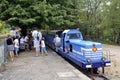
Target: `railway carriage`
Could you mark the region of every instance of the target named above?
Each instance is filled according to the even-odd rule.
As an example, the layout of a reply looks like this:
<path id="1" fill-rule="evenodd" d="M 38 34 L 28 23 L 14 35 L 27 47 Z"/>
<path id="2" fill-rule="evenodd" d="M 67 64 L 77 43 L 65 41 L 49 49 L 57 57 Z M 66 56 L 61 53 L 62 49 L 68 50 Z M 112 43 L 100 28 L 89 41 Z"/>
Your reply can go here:
<path id="1" fill-rule="evenodd" d="M 104 74 L 104 67 L 109 66 L 111 65 L 110 60 L 108 58 L 109 55 L 105 56 L 103 56 L 102 44 L 97 42 L 87 41 L 83 40 L 83 37 L 80 31 L 76 29 L 71 29 L 69 30 L 59 31 L 55 31 L 53 32 L 52 30 L 52 32 L 54 36 L 50 36 L 48 33 L 47 33 L 45 37 L 46 39 L 46 43 L 51 47 L 54 49 L 54 47 L 52 47 L 54 37 L 55 37 L 55 35 L 59 33 L 61 40 L 61 45 L 59 51 L 58 49 L 58 53 L 59 53 L 63 56 L 74 62 L 76 64 L 85 69 L 91 69 L 91 71 L 95 69 L 95 70 L 101 67 L 102 67 L 103 71 Z"/>
<path id="2" fill-rule="evenodd" d="M 45 43 L 50 47 L 54 49 L 55 49 L 55 47 L 54 42 L 53 42 L 56 35 L 58 35 L 60 38 L 60 36 L 62 32 L 62 30 L 50 30 L 52 31 L 48 31 L 44 32 L 43 36 L 45 37 Z"/>

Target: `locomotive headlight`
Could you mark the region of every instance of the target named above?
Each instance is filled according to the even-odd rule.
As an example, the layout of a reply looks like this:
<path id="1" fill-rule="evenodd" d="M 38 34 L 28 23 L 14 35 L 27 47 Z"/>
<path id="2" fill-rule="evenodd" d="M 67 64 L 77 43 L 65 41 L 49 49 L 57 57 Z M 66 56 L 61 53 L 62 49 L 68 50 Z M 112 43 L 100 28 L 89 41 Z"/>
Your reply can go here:
<path id="1" fill-rule="evenodd" d="M 97 51 L 97 48 L 95 44 L 93 44 L 93 46 L 92 51 L 95 52 Z"/>
<path id="2" fill-rule="evenodd" d="M 91 61 L 91 59 L 89 58 L 87 58 L 87 62 L 90 63 Z"/>

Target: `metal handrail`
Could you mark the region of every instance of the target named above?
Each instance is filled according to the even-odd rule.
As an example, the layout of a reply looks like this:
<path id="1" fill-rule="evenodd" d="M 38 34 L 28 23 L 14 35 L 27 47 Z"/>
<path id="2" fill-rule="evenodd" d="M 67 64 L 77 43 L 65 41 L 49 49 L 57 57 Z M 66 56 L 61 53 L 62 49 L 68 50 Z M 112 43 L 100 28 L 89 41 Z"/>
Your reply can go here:
<path id="1" fill-rule="evenodd" d="M 103 50 L 103 54 L 102 52 L 103 57 L 107 58 L 106 59 L 106 60 L 110 60 L 110 51 L 108 50 Z"/>

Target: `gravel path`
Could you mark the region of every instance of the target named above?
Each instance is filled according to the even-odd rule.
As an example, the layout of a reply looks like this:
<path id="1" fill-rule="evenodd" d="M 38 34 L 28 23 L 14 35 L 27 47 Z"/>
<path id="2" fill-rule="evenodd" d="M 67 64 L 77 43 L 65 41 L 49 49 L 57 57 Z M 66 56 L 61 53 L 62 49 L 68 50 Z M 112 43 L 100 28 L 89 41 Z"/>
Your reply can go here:
<path id="1" fill-rule="evenodd" d="M 103 50 L 109 51 L 110 53 L 111 66 L 110 67 L 106 67 L 105 70 L 105 74 L 109 76 L 111 79 L 112 80 L 120 80 L 120 46 L 116 46 L 112 45 L 103 44 Z M 16 58 L 14 62 L 7 61 L 9 62 L 7 63 L 6 67 L 7 65 L 6 70 L 8 70 L 2 73 L 6 74 L 8 74 L 3 76 L 0 72 L 0 77 L 4 77 L 5 78 L 2 80 L 7 80 L 5 77 L 7 77 L 7 75 L 12 78 L 12 76 L 9 76 L 9 72 L 11 69 L 17 69 L 17 67 L 20 67 L 18 68 L 23 67 L 25 68 L 18 72 L 24 72 L 26 69 L 26 68 L 24 65 L 33 63 L 33 60 L 36 59 L 40 59 L 38 58 L 32 57 L 30 58 L 29 58 L 30 56 L 34 56 L 32 52 L 32 54 L 29 54 L 29 52 L 25 52 L 27 53 L 23 55 L 21 55 L 18 57 L 19 59 Z M 29 73 L 24 73 L 24 75 L 31 73 L 29 71 L 31 71 L 27 69 L 28 70 L 27 72 Z M 31 67 L 33 65 L 29 66 L 29 65 L 26 67 Z M 14 74 L 14 70 L 13 71 L 12 73 Z M 101 73 L 101 69 L 99 69 L 100 71 Z M 31 58 L 33 58 L 32 60 Z M 29 61 L 30 60 L 32 61 Z"/>
<path id="2" fill-rule="evenodd" d="M 61 57 L 54 52 L 50 50 L 47 49 L 47 50 L 49 54 L 47 56 L 43 55 L 45 56 L 40 55 L 39 57 L 35 57 L 35 53 L 34 51 L 28 52 L 27 51 L 20 54 L 19 57 L 15 58 L 15 60 L 13 62 L 9 61 L 6 63 L 6 71 L 2 72 L 1 74 L 0 72 L 0 80 L 91 80 L 88 77 L 79 71 L 74 67 L 66 61 Z"/>
<path id="3" fill-rule="evenodd" d="M 110 79 L 119 80 L 120 80 L 120 46 L 117 46 L 104 44 L 103 46 L 103 50 L 106 50 L 110 52 L 110 54 L 111 66 L 106 68 L 105 69 L 105 74 L 110 75 L 108 76 L 112 78 Z"/>

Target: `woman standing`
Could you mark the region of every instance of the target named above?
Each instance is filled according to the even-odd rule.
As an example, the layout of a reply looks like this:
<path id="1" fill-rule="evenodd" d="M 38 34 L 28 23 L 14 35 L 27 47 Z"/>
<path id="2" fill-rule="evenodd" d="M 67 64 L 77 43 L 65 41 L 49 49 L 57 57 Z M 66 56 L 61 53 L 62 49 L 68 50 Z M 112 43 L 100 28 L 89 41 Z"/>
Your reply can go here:
<path id="1" fill-rule="evenodd" d="M 14 59 L 14 49 L 13 40 L 11 36 L 9 34 L 8 37 L 6 41 L 7 43 L 7 47 L 9 52 L 10 58 L 11 56 L 11 61 L 15 60 Z"/>

